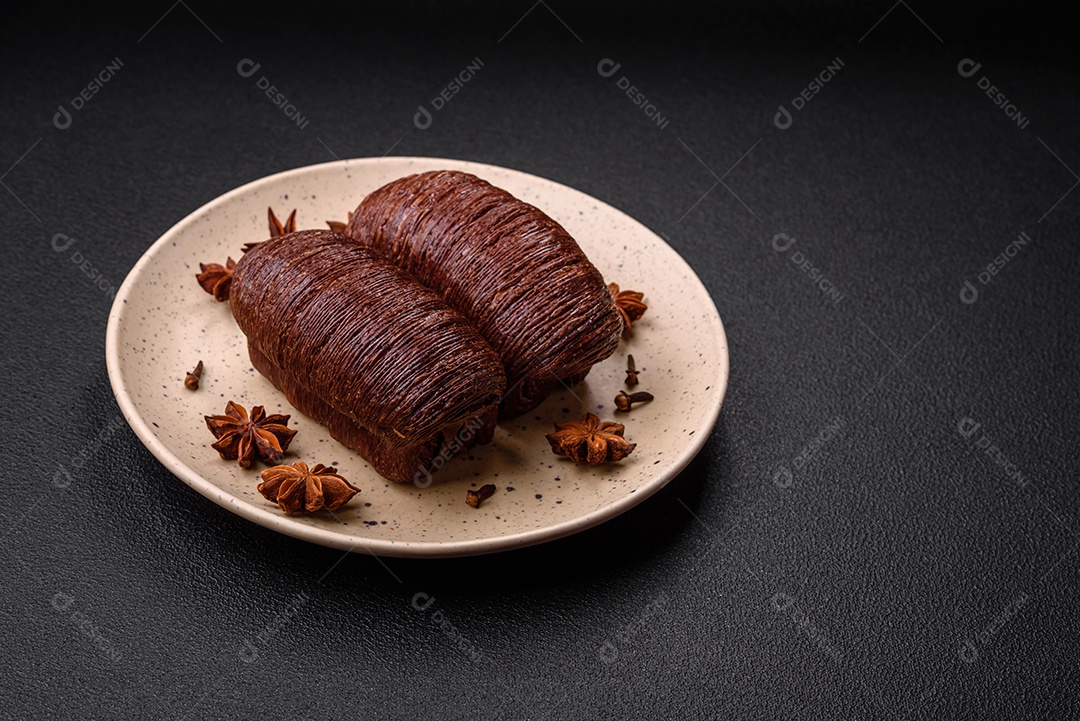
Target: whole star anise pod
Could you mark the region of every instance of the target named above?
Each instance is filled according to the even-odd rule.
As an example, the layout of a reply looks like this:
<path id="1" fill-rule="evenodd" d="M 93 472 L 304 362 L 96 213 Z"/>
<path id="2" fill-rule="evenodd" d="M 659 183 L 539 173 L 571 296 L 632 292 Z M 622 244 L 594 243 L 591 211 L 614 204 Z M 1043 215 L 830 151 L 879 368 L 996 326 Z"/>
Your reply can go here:
<path id="1" fill-rule="evenodd" d="M 262 406 L 254 406 L 249 417 L 244 407 L 229 400 L 224 415 L 205 416 L 206 425 L 217 440 L 212 446 L 224 460 L 238 460 L 240 467 L 247 469 L 257 460 L 272 463 L 280 461 L 296 433 L 287 427 L 290 415 L 266 415 Z"/>
<path id="2" fill-rule="evenodd" d="M 271 239 L 277 237 L 296 231 L 296 209 L 293 210 L 284 224 L 277 218 L 271 207 L 268 207 L 268 226 Z M 248 242 L 242 248 L 242 252 L 246 253 L 263 241 L 258 242 Z"/>
<path id="3" fill-rule="evenodd" d="M 195 277 L 202 288 L 219 302 L 227 301 L 236 264 L 230 256 L 225 266 L 216 263 L 204 264 L 200 263 L 200 273 Z"/>
<path id="4" fill-rule="evenodd" d="M 607 461 L 618 461 L 629 455 L 637 445 L 623 439 L 624 428 L 622 424 L 611 422 L 601 422 L 597 416 L 588 412 L 580 422 L 555 423 L 556 433 L 545 435 L 556 455 L 569 457 L 577 463 L 597 464 Z"/>
<path id="5" fill-rule="evenodd" d="M 278 503 L 279 507 L 288 515 L 311 513 L 323 509 L 334 512 L 350 501 L 359 490 L 337 473 L 336 468 L 317 464 L 309 469 L 305 462 L 297 462 L 291 465 L 279 465 L 262 471 L 258 490 L 267 500 Z"/>
<path id="6" fill-rule="evenodd" d="M 643 315 L 648 307 L 643 301 L 644 293 L 633 291 L 620 291 L 619 284 L 611 283 L 608 287 L 611 294 L 623 320 L 624 332 L 629 332 L 633 322 L 639 320 Z"/>

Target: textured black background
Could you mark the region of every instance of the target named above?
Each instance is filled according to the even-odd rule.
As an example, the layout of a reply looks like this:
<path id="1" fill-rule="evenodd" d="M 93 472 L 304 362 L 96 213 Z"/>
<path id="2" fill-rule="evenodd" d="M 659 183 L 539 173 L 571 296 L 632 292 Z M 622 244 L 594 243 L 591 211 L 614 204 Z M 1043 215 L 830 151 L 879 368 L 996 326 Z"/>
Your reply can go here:
<path id="1" fill-rule="evenodd" d="M 1077 716 L 1077 553 L 1080 513 L 1076 481 L 1077 226 L 1080 135 L 1070 24 L 1028 4 L 1010 16 L 934 8 L 932 3 L 817 3 L 809 9 L 699 10 L 647 4 L 525 3 L 489 7 L 399 3 L 376 16 L 364 11 L 217 7 L 207 2 L 144 4 L 122 18 L 78 17 L 38 5 L 6 10 L 0 131 L 4 429 L 0 523 L 0 716 L 195 718 L 926 718 Z M 719 425 L 693 466 L 659 495 L 621 518 L 575 537 L 511 554 L 449 561 L 380 560 L 328 550 L 277 535 L 229 514 L 171 477 L 122 423 L 106 377 L 103 342 L 110 299 L 71 259 L 76 250 L 113 287 L 158 236 L 199 205 L 267 173 L 343 157 L 391 154 L 446 156 L 515 167 L 585 190 L 667 235 L 709 287 L 729 333 L 733 377 Z M 310 122 L 299 130 L 235 66 L 251 57 Z M 475 56 L 485 66 L 422 132 L 411 120 Z M 837 56 L 845 66 L 782 132 L 772 117 Z M 52 116 L 116 56 L 124 68 L 60 131 Z M 625 74 L 671 122 L 659 130 L 615 85 Z M 985 74 L 1031 122 L 1021 130 L 975 84 Z M 1032 239 L 984 286 L 976 276 L 1023 231 Z M 797 250 L 836 285 L 836 303 L 791 261 Z M 972 79 L 956 72 L 964 57 L 984 63 Z M 623 65 L 605 80 L 595 68 L 606 57 Z M 62 253 L 49 243 L 58 232 L 78 239 Z M 981 291 L 973 305 L 959 300 L 965 280 Z M 436 598 L 424 613 L 409 603 L 417 592 Z M 786 253 L 773 249 L 780 232 L 797 240 Z M 982 425 L 970 438 L 957 431 L 963 418 Z M 994 459 L 977 447 L 983 435 L 1000 450 Z"/>

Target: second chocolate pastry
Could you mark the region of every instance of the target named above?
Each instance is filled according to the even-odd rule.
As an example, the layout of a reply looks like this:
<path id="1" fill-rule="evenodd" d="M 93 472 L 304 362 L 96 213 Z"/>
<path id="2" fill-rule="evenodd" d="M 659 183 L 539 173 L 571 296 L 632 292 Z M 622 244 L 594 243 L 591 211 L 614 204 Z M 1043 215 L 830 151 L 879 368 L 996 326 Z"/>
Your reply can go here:
<path id="1" fill-rule="evenodd" d="M 409 176 L 390 183 L 368 195 L 352 215 L 345 233 L 386 257 L 438 292 L 450 305 L 472 321 L 502 359 L 507 375 L 507 393 L 500 408 L 503 417 L 513 417 L 536 406 L 561 384 L 572 385 L 585 377 L 592 365 L 610 356 L 617 349 L 623 329 L 622 320 L 603 278 L 565 229 L 539 209 L 471 174 L 454 171 L 435 171 Z"/>

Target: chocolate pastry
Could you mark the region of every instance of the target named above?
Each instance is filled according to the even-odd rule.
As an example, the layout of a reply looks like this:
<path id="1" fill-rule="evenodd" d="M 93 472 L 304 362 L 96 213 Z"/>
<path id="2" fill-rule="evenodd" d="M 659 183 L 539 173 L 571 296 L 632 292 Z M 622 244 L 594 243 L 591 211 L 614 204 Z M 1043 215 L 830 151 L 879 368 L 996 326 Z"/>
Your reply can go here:
<path id="1" fill-rule="evenodd" d="M 603 278 L 566 230 L 540 210 L 473 175 L 455 171 L 433 171 L 405 177 L 376 190 L 364 199 L 350 219 L 346 234 L 391 260 L 441 295 L 449 305 L 471 321 L 501 357 L 506 371 L 508 391 L 500 407 L 503 417 L 514 417 L 539 405 L 561 382 L 569 386 L 583 379 L 594 364 L 610 356 L 618 346 L 624 324 Z"/>
<path id="2" fill-rule="evenodd" d="M 473 326 L 434 292 L 385 259 L 332 231 L 306 230 L 280 236 L 256 245 L 238 261 L 230 290 L 230 304 L 237 323 L 247 337 L 250 358 L 255 368 L 280 389 L 297 409 L 327 426 L 333 438 L 358 451 L 379 474 L 397 482 L 428 481 L 444 442 L 453 450 L 492 440 L 499 401 L 506 388 L 501 361 Z"/>

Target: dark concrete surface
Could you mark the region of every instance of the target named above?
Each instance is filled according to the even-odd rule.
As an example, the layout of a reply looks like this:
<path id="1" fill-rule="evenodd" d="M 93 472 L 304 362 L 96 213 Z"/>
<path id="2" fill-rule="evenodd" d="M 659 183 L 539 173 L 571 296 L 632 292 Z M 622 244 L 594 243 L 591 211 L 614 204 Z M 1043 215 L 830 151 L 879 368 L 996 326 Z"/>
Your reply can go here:
<path id="1" fill-rule="evenodd" d="M 744 718 L 1076 718 L 1079 495 L 1077 488 L 1077 304 L 1080 132 L 1071 25 L 1045 8 L 1025 6 L 1003 16 L 910 2 L 699 10 L 654 4 L 398 4 L 382 10 L 218 6 L 186 1 L 127 10 L 6 7 L 0 145 L 2 241 L 3 506 L 0 510 L 0 718 Z M 410 561 L 349 555 L 283 537 L 229 514 L 170 476 L 122 422 L 105 373 L 104 338 L 111 293 L 150 244 L 183 216 L 222 193 L 266 174 L 323 161 L 388 154 L 463 158 L 525 170 L 589 192 L 666 235 L 708 286 L 728 330 L 733 375 L 721 420 L 697 461 L 658 496 L 602 527 L 534 549 L 466 560 Z M 484 65 L 421 130 L 413 117 L 477 57 Z M 305 120 L 302 128 L 236 69 L 251 58 Z M 619 85 L 634 85 L 663 120 L 652 119 Z M 85 102 L 72 101 L 112 64 L 115 70 Z M 417 592 L 437 599 L 424 613 L 410 603 Z M 57 233 L 78 239 L 70 249 L 54 250 Z"/>

